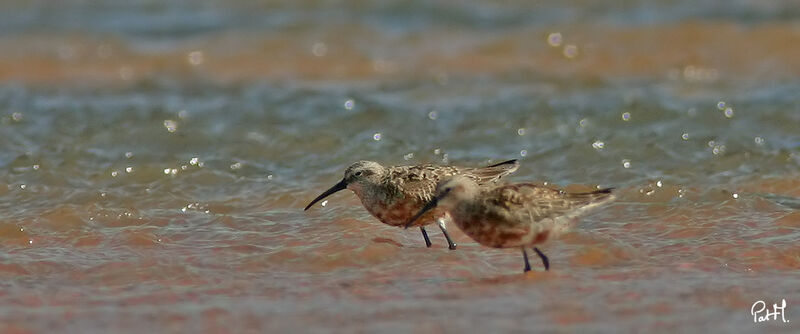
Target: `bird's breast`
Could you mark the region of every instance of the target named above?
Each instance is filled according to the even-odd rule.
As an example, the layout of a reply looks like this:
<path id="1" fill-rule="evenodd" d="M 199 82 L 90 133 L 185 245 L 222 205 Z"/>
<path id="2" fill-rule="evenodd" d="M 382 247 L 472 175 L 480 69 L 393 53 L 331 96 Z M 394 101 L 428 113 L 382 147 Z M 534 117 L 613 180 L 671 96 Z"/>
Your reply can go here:
<path id="1" fill-rule="evenodd" d="M 497 248 L 506 248 L 524 246 L 529 246 L 543 243 L 547 240 L 550 234 L 550 230 L 543 225 L 520 221 L 513 219 L 507 219 L 501 215 L 482 214 L 468 215 L 451 212 L 453 221 L 464 233 L 483 246 Z"/>
<path id="2" fill-rule="evenodd" d="M 390 201 L 383 201 L 379 200 L 371 201 L 362 201 L 368 212 L 385 224 L 393 226 L 403 226 L 421 210 L 425 203 L 414 199 L 403 198 Z M 445 212 L 439 208 L 435 208 L 426 213 L 415 222 L 414 226 L 418 226 L 430 224 L 438 218 L 443 216 Z"/>

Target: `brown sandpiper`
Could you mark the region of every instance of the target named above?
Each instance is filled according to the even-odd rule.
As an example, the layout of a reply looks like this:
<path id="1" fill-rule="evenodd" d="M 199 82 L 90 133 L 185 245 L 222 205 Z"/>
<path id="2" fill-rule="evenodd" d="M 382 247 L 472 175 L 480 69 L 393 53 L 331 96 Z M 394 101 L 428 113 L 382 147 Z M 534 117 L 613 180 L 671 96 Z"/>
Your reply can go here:
<path id="1" fill-rule="evenodd" d="M 343 179 L 310 202 L 303 210 L 308 210 L 311 206 L 328 196 L 341 190 L 349 189 L 355 193 L 369 213 L 385 224 L 398 227 L 419 226 L 427 247 L 431 247 L 431 243 L 424 226 L 436 221 L 447 241 L 450 250 L 456 249 L 456 245 L 447 232 L 446 223 L 449 218 L 445 210 L 433 209 L 417 218 L 414 224 L 406 225 L 416 212 L 432 200 L 437 184 L 442 178 L 459 175 L 478 185 L 495 183 L 498 179 L 517 170 L 519 166 L 518 160 L 510 160 L 484 167 L 470 167 L 442 166 L 429 164 L 406 166 L 395 166 L 385 167 L 373 161 L 358 161 L 349 166 L 345 171 Z"/>
<path id="2" fill-rule="evenodd" d="M 552 187 L 529 183 L 523 183 L 481 186 L 470 178 L 455 176 L 443 179 L 437 184 L 436 195 L 405 226 L 414 226 L 417 220 L 431 210 L 443 209 L 448 212 L 452 220 L 462 231 L 481 245 L 494 248 L 521 247 L 524 259 L 524 272 L 530 271 L 531 267 L 528 258 L 528 248 L 532 248 L 541 259 L 545 269 L 549 271 L 549 259 L 537 246 L 569 229 L 580 215 L 614 200 L 611 187 L 588 192 L 570 193 Z"/>

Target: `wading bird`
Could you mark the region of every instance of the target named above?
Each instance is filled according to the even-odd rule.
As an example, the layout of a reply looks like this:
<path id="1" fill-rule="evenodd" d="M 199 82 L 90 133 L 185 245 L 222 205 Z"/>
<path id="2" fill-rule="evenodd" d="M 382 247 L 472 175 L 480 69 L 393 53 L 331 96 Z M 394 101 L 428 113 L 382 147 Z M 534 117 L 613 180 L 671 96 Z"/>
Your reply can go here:
<path id="1" fill-rule="evenodd" d="M 436 194 L 432 200 L 407 222 L 406 228 L 414 225 L 418 218 L 425 216 L 429 211 L 443 209 L 448 212 L 453 222 L 466 234 L 480 244 L 488 247 L 499 248 L 521 247 L 524 259 L 524 272 L 531 271 L 528 259 L 528 248 L 532 248 L 541 259 L 546 270 L 549 270 L 549 261 L 546 255 L 536 247 L 566 230 L 577 217 L 614 199 L 611 188 L 581 193 L 569 193 L 544 186 L 528 183 L 482 186 L 467 177 L 456 176 L 441 180 L 437 185 Z"/>
<path id="2" fill-rule="evenodd" d="M 517 170 L 519 165 L 516 159 L 484 167 L 473 168 L 469 167 L 441 166 L 428 164 L 422 165 L 385 167 L 373 161 L 358 161 L 349 166 L 345 171 L 343 179 L 310 202 L 304 209 L 308 210 L 314 204 L 328 196 L 341 190 L 349 189 L 357 195 L 368 212 L 385 224 L 400 227 L 405 226 L 409 219 L 427 203 L 432 200 L 437 182 L 446 177 L 459 175 L 477 184 L 492 184 L 500 178 Z M 447 213 L 442 210 L 435 209 L 418 218 L 413 226 L 419 226 L 427 247 L 431 247 L 431 243 L 424 226 L 436 221 L 445 237 L 451 250 L 457 248 L 446 230 Z"/>

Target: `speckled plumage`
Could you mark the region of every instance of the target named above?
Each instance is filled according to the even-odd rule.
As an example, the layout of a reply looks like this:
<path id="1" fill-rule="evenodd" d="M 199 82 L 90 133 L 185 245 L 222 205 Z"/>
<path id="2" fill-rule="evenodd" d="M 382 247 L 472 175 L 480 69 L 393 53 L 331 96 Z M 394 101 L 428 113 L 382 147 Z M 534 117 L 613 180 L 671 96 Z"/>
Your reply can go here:
<path id="1" fill-rule="evenodd" d="M 437 182 L 443 178 L 456 175 L 461 175 L 481 184 L 486 184 L 494 182 L 517 169 L 517 164 L 501 167 L 466 168 L 451 166 L 439 166 L 427 164 L 426 165 L 404 166 L 396 166 L 386 167 L 386 172 L 379 182 L 354 190 L 366 209 L 385 224 L 393 226 L 402 226 L 420 209 L 433 198 Z M 425 225 L 429 222 L 422 222 L 416 225 Z"/>
<path id="2" fill-rule="evenodd" d="M 437 183 L 445 177 L 460 175 L 480 185 L 493 183 L 502 177 L 515 171 L 519 165 L 515 159 L 498 164 L 479 168 L 431 165 L 397 166 L 384 167 L 373 161 L 358 161 L 347 168 L 343 180 L 311 202 L 306 209 L 328 195 L 345 188 L 352 190 L 360 199 L 366 210 L 383 223 L 392 226 L 402 226 L 429 201 L 433 198 Z M 456 247 L 447 234 L 444 221 L 448 219 L 445 210 L 432 210 L 420 218 L 414 226 L 420 226 L 428 246 L 431 246 L 423 227 L 437 220 L 440 227 L 447 238 L 451 249 Z"/>
<path id="3" fill-rule="evenodd" d="M 456 176 L 444 179 L 437 185 L 436 196 L 426 208 L 444 210 L 448 212 L 453 222 L 475 241 L 487 247 L 502 248 L 521 247 L 526 260 L 526 272 L 528 269 L 526 247 L 532 247 L 543 243 L 567 230 L 576 217 L 615 199 L 609 188 L 585 193 L 568 193 L 554 188 L 528 183 L 481 186 L 470 179 Z M 548 260 L 538 249 L 534 248 L 548 268 Z"/>

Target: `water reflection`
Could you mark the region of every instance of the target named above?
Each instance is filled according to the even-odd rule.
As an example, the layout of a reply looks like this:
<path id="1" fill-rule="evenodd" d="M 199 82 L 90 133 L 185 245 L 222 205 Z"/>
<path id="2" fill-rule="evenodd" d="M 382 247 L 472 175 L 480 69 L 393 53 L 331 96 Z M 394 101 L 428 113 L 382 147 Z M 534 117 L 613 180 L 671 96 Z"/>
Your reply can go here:
<path id="1" fill-rule="evenodd" d="M 790 3 L 736 2 L 721 10 L 716 2 L 623 2 L 596 6 L 579 2 L 438 4 L 365 2 L 356 8 L 315 0 L 294 4 L 240 2 L 199 5 L 180 1 L 156 5 L 137 2 L 118 4 L 59 3 L 47 8 L 29 3 L 5 3 L 0 13 L 0 136 L 0 258 L 2 331 L 48 331 L 54 326 L 78 332 L 133 330 L 139 332 L 170 326 L 179 330 L 282 332 L 298 327 L 342 331 L 487 331 L 496 329 L 558 331 L 696 331 L 699 327 L 740 332 L 752 302 L 768 296 L 785 296 L 790 304 L 797 282 L 800 170 L 798 135 L 796 26 L 784 16 L 795 9 Z M 300 209 L 355 160 L 368 159 L 390 164 L 445 163 L 480 165 L 517 157 L 524 161 L 512 181 L 537 181 L 575 187 L 598 184 L 617 186 L 620 201 L 584 220 L 560 243 L 547 246 L 553 260 L 565 264 L 550 274 L 519 275 L 515 256 L 480 247 L 454 228 L 458 251 L 417 247 L 418 237 L 376 223 L 352 196 L 331 197 L 320 209 L 306 214 Z"/>

